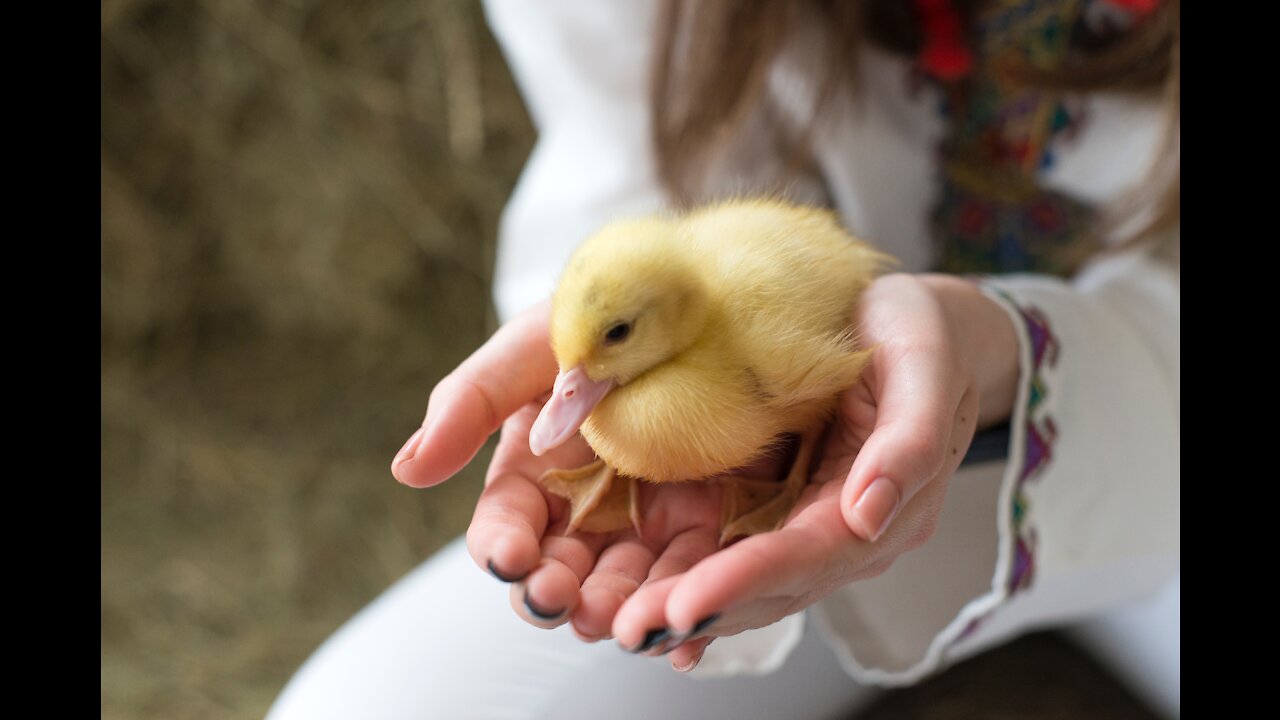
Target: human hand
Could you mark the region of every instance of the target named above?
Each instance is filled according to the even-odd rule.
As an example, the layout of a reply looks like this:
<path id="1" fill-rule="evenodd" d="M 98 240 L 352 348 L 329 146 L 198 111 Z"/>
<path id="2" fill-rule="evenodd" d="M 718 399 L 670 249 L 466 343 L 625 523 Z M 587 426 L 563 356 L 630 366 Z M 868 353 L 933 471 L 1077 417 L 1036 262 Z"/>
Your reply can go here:
<path id="1" fill-rule="evenodd" d="M 543 304 L 510 322 L 433 391 L 426 421 L 393 462 L 393 472 L 405 484 L 424 487 L 442 482 L 466 464 L 498 425 L 504 426 L 467 539 L 474 561 L 504 579 L 512 579 L 512 607 L 530 623 L 549 628 L 571 620 L 578 637 L 595 641 L 613 634 L 626 649 L 656 652 L 672 648 L 671 663 L 678 669 L 691 669 L 712 638 L 768 624 L 809 605 L 849 582 L 884 572 L 898 555 L 924 542 L 932 533 L 948 480 L 967 448 L 975 426 L 1008 414 L 1017 370 L 1015 337 L 1004 313 L 968 283 L 944 276 L 918 278 L 901 275 L 881 278 L 866 293 L 858 315 L 864 343 L 878 347 L 871 366 L 859 385 L 845 393 L 812 483 L 781 531 L 751 537 L 718 553 L 719 487 L 710 483 L 647 485 L 642 496 L 644 539 L 631 532 L 564 534 L 566 504 L 543 490 L 535 479 L 550 467 L 576 467 L 592 459 L 590 448 L 578 437 L 539 459 L 528 450 L 528 432 L 558 371 L 546 335 L 548 304 Z M 875 543 L 869 543 L 899 510 L 905 511 Z M 755 470 L 766 475 L 777 468 L 766 460 Z M 880 476 L 892 483 L 866 490 Z M 722 611 L 723 615 L 709 629 L 704 621 Z M 687 637 L 699 625 L 701 637 Z"/>
<path id="2" fill-rule="evenodd" d="M 543 303 L 509 322 L 432 391 L 426 420 L 392 462 L 392 472 L 403 484 L 425 488 L 445 481 L 470 461 L 491 433 L 503 427 L 466 539 L 474 562 L 512 584 L 511 605 L 522 618 L 538 627 L 553 627 L 569 621 L 580 638 L 591 641 L 607 638 L 617 609 L 642 583 L 681 573 L 717 549 L 720 518 L 719 486 L 709 483 L 684 483 L 642 487 L 643 539 L 630 530 L 608 533 L 565 533 L 568 505 L 536 482 L 547 469 L 579 467 L 595 456 L 579 435 L 542 457 L 534 456 L 529 447 L 528 432 L 550 391 L 558 369 L 548 341 L 549 303 Z"/>
<path id="3" fill-rule="evenodd" d="M 652 579 L 623 604 L 613 621 L 613 632 L 624 648 L 662 631 L 675 638 L 666 646 L 673 668 L 693 668 L 713 638 L 765 626 L 815 603 L 846 584 L 885 572 L 900 555 L 927 542 L 936 526 L 949 480 L 964 456 L 976 429 L 1007 417 L 1012 407 L 1018 371 L 1018 346 L 1011 321 L 1002 309 L 968 282 L 949 276 L 898 275 L 881 277 L 864 294 L 856 315 L 863 345 L 875 347 L 875 356 L 859 384 L 844 393 L 809 486 L 780 530 L 751 537 L 700 559 L 687 571 Z"/>

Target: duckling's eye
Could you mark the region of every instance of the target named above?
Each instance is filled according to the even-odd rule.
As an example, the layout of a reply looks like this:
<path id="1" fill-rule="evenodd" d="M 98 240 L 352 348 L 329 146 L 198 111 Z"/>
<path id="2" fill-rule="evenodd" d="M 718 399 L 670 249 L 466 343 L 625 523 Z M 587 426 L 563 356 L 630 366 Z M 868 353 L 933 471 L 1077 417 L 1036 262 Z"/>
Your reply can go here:
<path id="1" fill-rule="evenodd" d="M 631 323 L 619 323 L 611 327 L 605 334 L 604 341 L 606 345 L 616 344 L 625 340 L 629 335 L 632 328 Z"/>

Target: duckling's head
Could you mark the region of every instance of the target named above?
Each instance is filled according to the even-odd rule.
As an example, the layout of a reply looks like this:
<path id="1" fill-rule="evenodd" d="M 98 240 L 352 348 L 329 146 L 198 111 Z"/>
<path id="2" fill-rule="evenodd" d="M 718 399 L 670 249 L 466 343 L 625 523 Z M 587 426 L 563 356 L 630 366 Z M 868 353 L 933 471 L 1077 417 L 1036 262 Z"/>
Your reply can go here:
<path id="1" fill-rule="evenodd" d="M 574 433 L 598 403 L 612 388 L 625 385 L 689 347 L 703 331 L 707 315 L 707 297 L 702 277 L 689 251 L 690 245 L 675 222 L 657 218 L 613 223 L 590 238 L 577 250 L 566 269 L 554 296 L 550 326 L 551 344 L 561 370 L 553 394 L 531 432 L 531 445 L 538 454 L 560 444 Z"/>
<path id="2" fill-rule="evenodd" d="M 551 342 L 562 372 L 580 365 L 592 380 L 610 380 L 621 386 L 688 347 L 701 331 L 705 316 L 705 294 L 701 277 L 675 224 L 658 218 L 614 223 L 587 240 L 572 257 L 554 296 L 551 323 Z"/>

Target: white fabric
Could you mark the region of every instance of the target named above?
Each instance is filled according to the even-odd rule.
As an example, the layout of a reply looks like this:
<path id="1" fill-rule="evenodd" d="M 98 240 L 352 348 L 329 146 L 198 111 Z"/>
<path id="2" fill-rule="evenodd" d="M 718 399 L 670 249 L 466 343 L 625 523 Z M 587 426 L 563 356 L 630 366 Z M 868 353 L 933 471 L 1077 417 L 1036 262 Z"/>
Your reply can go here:
<path id="1" fill-rule="evenodd" d="M 643 93 L 650 57 L 648 37 L 652 7 L 645 3 L 560 1 L 556 2 L 513 2 L 487 4 L 491 26 L 500 41 L 538 131 L 538 140 L 501 220 L 499 250 L 495 272 L 495 303 L 503 320 L 552 293 L 559 274 L 575 246 L 610 219 L 647 213 L 665 206 L 650 145 L 647 101 Z"/>
<path id="2" fill-rule="evenodd" d="M 799 637 L 785 667 L 766 676 L 717 679 L 697 678 L 672 671 L 666 658 L 636 656 L 622 651 L 614 641 L 584 644 L 564 626 L 551 631 L 530 627 L 510 609 L 506 587 L 476 567 L 460 538 L 408 575 L 336 632 L 295 675 L 266 716 L 271 720 L 535 720 L 626 720 L 730 718 L 737 720 L 834 720 L 875 697 L 875 690 L 850 682 L 816 632 Z"/>
<path id="3" fill-rule="evenodd" d="M 1168 717 L 1178 717 L 1180 705 L 1180 578 L 1176 578 L 1154 598 L 1143 602 L 1123 604 L 1105 615 L 1074 628 L 1071 633 L 1075 640 L 1091 650 L 1135 691 L 1137 695 Z"/>
<path id="4" fill-rule="evenodd" d="M 625 654 L 613 641 L 584 644 L 565 627 L 549 631 L 529 626 L 512 612 L 504 586 L 475 566 L 460 538 L 406 576 L 332 635 L 296 673 L 267 714 L 268 720 L 505 720 L 625 720 L 731 718 L 738 720 L 831 720 L 848 717 L 875 698 L 876 689 L 850 680 L 814 627 L 801 634 L 784 665 L 767 675 L 715 679 L 700 666 L 689 676 L 672 672 L 666 660 Z M 1133 604 L 1077 629 L 1078 641 L 1093 648 L 1152 705 L 1176 717 L 1178 698 L 1177 585 L 1173 585 L 1155 603 Z"/>
<path id="5" fill-rule="evenodd" d="M 1177 268 L 1151 254 L 1130 253 L 1100 261 L 1072 282 L 1038 276 L 994 277 L 985 285 L 1016 323 L 1024 356 L 1008 462 L 963 469 L 952 482 L 936 536 L 876 579 L 849 585 L 813 609 L 816 627 L 849 673 L 866 683 L 905 684 L 1028 629 L 1080 620 L 1119 606 L 1142 623 L 1096 620 L 1084 636 L 1172 715 L 1177 713 L 1177 577 L 1179 557 L 1179 293 Z M 664 209 L 649 133 L 648 87 L 655 5 L 653 1 L 487 0 L 486 11 L 537 124 L 540 138 L 501 221 L 495 295 L 503 319 L 547 296 L 575 245 L 610 219 Z M 861 100 L 837 113 L 817 134 L 818 173 L 791 183 L 794 197 L 833 204 L 851 229 L 899 258 L 905 271 L 925 271 L 933 262 L 925 219 L 934 193 L 934 151 L 942 127 L 933 93 L 910 87 L 905 62 L 869 48 L 860 66 Z M 1058 142 L 1046 183 L 1100 203 L 1140 183 L 1155 155 L 1159 113 L 1150 105 L 1120 97 L 1079 97 L 1088 110 L 1088 125 L 1069 142 Z M 771 627 L 714 643 L 696 672 L 703 676 L 783 671 L 789 654 L 804 648 L 804 616 L 795 615 Z M 708 195 L 740 192 L 767 184 L 775 170 L 748 132 L 710 175 Z M 804 106 L 803 65 L 783 58 L 770 81 L 771 102 L 785 111 Z M 1174 662 L 1151 663 L 1149 653 L 1097 641 L 1117 623 L 1129 629 L 1137 645 L 1174 647 Z M 1028 427 L 1053 435 L 1050 459 L 1026 480 Z M 1057 348 L 1054 360 L 1035 365 L 1027 317 L 1047 323 Z M 1034 576 L 1028 587 L 1011 588 L 1018 538 L 1034 546 Z M 494 655 L 532 630 L 514 622 L 484 641 Z M 354 627 L 370 627 L 370 615 L 419 614 L 402 599 L 373 606 Z M 352 652 L 378 653 L 376 639 L 357 649 L 359 629 L 347 628 L 340 637 Z M 600 650 L 583 646 L 573 663 L 592 663 Z M 1146 610 L 1133 610 L 1164 587 L 1162 598 Z M 502 591 L 489 587 L 485 602 L 506 602 Z M 397 698 L 394 678 L 377 685 Z M 408 650 L 400 662 L 413 666 L 417 658 Z M 1014 518 L 1015 499 L 1025 514 Z"/>

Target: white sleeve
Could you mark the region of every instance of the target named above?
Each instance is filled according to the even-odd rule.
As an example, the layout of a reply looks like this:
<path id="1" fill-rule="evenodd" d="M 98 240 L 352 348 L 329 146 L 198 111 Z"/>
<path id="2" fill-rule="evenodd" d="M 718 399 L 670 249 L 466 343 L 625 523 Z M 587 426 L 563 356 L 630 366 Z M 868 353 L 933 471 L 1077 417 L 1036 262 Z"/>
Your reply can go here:
<path id="1" fill-rule="evenodd" d="M 1152 595 L 1174 578 L 1179 566 L 1179 274 L 1176 266 L 1148 252 L 1133 252 L 1096 263 L 1071 282 L 1040 276 L 998 276 L 982 280 L 983 288 L 1006 309 L 1018 330 L 1022 357 L 1019 396 L 1011 422 L 1008 461 L 962 468 L 952 480 L 936 534 L 928 544 L 905 555 L 883 576 L 844 588 L 820 606 L 817 615 L 848 671 L 866 681 L 894 685 L 912 682 L 950 663 L 1030 629 L 1072 621 Z"/>
<path id="2" fill-rule="evenodd" d="M 813 608 L 815 617 L 848 672 L 867 682 L 902 685 L 1025 630 L 1082 617 L 1154 591 L 1177 570 L 1179 553 L 1178 272 L 1149 254 L 1131 254 L 1101 262 L 1070 283 L 1035 275 L 988 278 L 983 284 L 1016 320 L 1023 356 L 1018 405 L 1012 418 L 1009 460 L 964 467 L 953 477 L 934 538 L 879 577 L 847 586 Z M 648 91 L 656 8 L 653 2 L 582 2 L 575 0 L 486 0 L 486 13 L 529 107 L 540 137 L 501 220 L 494 296 L 502 320 L 550 294 L 573 248 L 608 220 L 667 208 L 651 144 Z M 716 641 L 696 672 L 701 675 L 768 671 L 782 663 L 800 636 L 803 617 L 796 614 L 771 627 Z"/>
<path id="3" fill-rule="evenodd" d="M 658 180 L 651 140 L 648 93 L 656 8 L 654 2 L 582 2 L 578 0 L 485 0 L 488 21 L 503 50 L 538 130 L 538 141 L 500 221 L 495 280 L 495 303 L 503 321 L 550 294 L 573 249 L 591 233 L 618 217 L 647 214 L 667 207 L 666 197 Z"/>

